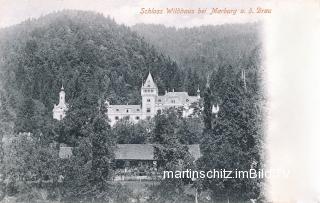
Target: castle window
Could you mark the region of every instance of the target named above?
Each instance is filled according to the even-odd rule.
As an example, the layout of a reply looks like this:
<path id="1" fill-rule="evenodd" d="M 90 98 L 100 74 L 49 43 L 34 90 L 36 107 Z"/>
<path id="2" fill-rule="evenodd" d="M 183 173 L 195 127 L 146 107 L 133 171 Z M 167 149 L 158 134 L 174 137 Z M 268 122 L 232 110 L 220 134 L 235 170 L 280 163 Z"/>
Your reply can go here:
<path id="1" fill-rule="evenodd" d="M 146 86 L 149 87 L 150 87 L 150 85 Z"/>
<path id="2" fill-rule="evenodd" d="M 119 117 L 117 116 L 116 115 L 115 120 L 119 120 Z"/>
<path id="3" fill-rule="evenodd" d="M 171 103 L 175 103 L 175 100 L 171 100 Z"/>
<path id="4" fill-rule="evenodd" d="M 140 111 L 140 109 L 137 109 L 137 111 Z"/>
<path id="5" fill-rule="evenodd" d="M 158 99 L 158 102 L 161 102 L 161 99 Z"/>
<path id="6" fill-rule="evenodd" d="M 150 102 L 150 99 L 147 99 L 147 102 Z"/>
<path id="7" fill-rule="evenodd" d="M 144 90 L 144 92 L 147 92 L 147 90 Z"/>
<path id="8" fill-rule="evenodd" d="M 149 108 L 147 108 L 147 113 L 150 113 L 151 111 L 151 109 Z"/>
<path id="9" fill-rule="evenodd" d="M 129 113 L 129 109 L 127 109 L 126 112 Z"/>
<path id="10" fill-rule="evenodd" d="M 138 115 L 136 118 L 136 120 L 139 120 L 140 119 Z"/>
<path id="11" fill-rule="evenodd" d="M 186 102 L 189 102 L 189 99 L 186 99 Z"/>
<path id="12" fill-rule="evenodd" d="M 116 111 L 119 111 L 119 109 L 116 109 Z"/>
<path id="13" fill-rule="evenodd" d="M 153 90 L 150 91 L 153 92 Z"/>

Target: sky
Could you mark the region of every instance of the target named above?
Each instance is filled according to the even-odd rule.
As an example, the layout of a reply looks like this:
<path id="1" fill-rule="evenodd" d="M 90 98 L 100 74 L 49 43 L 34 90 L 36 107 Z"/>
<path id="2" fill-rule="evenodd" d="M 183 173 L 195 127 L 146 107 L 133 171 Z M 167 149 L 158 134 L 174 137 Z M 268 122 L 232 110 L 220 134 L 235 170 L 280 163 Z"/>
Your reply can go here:
<path id="1" fill-rule="evenodd" d="M 188 27 L 211 24 L 212 25 L 228 23 L 240 23 L 251 22 L 259 20 L 262 15 L 210 15 L 206 14 L 182 15 L 169 15 L 165 14 L 161 15 L 143 15 L 139 14 L 141 8 L 153 8 L 157 9 L 162 8 L 190 8 L 194 9 L 203 8 L 208 8 L 208 12 L 213 8 L 249 8 L 264 7 L 269 8 L 277 5 L 273 2 L 276 0 L 0 0 L 0 27 L 5 27 L 16 24 L 29 18 L 37 18 L 52 12 L 66 9 L 89 10 L 102 13 L 106 16 L 109 15 L 115 19 L 119 23 L 129 25 L 133 25 L 137 23 L 147 23 L 164 24 L 168 26 L 184 27 Z"/>

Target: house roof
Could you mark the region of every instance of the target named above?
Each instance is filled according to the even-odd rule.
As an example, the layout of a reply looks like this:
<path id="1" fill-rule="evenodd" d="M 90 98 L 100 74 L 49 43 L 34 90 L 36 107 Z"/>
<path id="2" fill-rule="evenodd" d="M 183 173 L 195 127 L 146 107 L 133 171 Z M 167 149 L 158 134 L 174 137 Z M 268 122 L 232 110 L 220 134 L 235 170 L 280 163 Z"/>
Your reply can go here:
<path id="1" fill-rule="evenodd" d="M 154 144 L 118 144 L 116 149 L 115 152 L 115 159 L 118 160 L 156 160 L 155 156 L 154 155 Z M 201 156 L 199 144 L 195 144 L 193 145 L 187 145 L 188 149 L 190 153 L 194 158 L 196 160 L 200 158 Z M 72 156 L 72 151 L 73 147 L 61 146 L 60 145 L 59 156 L 61 158 L 68 158 Z"/>
<path id="2" fill-rule="evenodd" d="M 154 155 L 154 146 L 150 144 L 118 144 L 116 149 L 115 152 L 115 159 L 122 160 L 155 160 Z"/>
<path id="3" fill-rule="evenodd" d="M 118 144 L 115 153 L 115 159 L 118 160 L 156 160 L 155 156 L 154 155 L 154 146 L 156 145 L 150 144 Z M 193 145 L 188 145 L 188 148 L 190 153 L 196 160 L 200 158 L 201 155 L 200 150 L 199 144 L 195 144 Z"/>

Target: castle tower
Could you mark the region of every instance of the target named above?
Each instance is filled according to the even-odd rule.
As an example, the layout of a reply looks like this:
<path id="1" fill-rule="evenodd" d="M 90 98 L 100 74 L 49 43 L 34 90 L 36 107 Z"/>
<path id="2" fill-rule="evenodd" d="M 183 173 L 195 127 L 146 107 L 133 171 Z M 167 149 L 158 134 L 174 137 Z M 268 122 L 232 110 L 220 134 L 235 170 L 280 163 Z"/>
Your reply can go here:
<path id="1" fill-rule="evenodd" d="M 59 94 L 59 101 L 58 105 L 54 105 L 53 112 L 53 118 L 59 120 L 61 120 L 65 117 L 66 113 L 67 109 L 68 111 L 67 105 L 65 101 L 65 93 L 64 88 L 62 85 L 61 90 Z"/>
<path id="2" fill-rule="evenodd" d="M 153 80 L 151 73 L 149 72 L 148 76 L 145 82 L 142 86 L 141 88 L 142 104 L 142 119 L 150 118 L 156 114 L 155 103 L 156 105 L 156 99 L 158 95 L 158 89 L 156 85 Z"/>
<path id="3" fill-rule="evenodd" d="M 65 97 L 65 93 L 63 85 L 62 84 L 61 90 L 59 94 L 59 104 L 57 105 L 61 106 L 65 106 L 66 108 Z"/>

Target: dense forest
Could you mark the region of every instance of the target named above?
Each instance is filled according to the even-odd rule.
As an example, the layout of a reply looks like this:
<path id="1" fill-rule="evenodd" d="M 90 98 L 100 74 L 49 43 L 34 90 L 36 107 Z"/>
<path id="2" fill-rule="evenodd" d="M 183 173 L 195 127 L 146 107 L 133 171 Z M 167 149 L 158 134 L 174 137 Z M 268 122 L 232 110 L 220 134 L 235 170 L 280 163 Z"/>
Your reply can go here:
<path id="1" fill-rule="evenodd" d="M 171 170 L 183 167 L 206 170 L 216 168 L 232 168 L 243 169 L 263 167 L 263 140 L 262 121 L 264 96 L 262 85 L 260 58 L 260 42 L 258 36 L 259 24 L 211 26 L 181 29 L 169 28 L 159 25 L 138 25 L 131 27 L 119 25 L 111 18 L 92 12 L 67 10 L 50 14 L 37 19 L 31 19 L 14 26 L 0 29 L 0 117 L 1 151 L 0 197 L 18 195 L 18 202 L 33 202 L 42 198 L 56 200 L 67 202 L 91 201 L 98 202 L 128 202 L 131 198 L 140 201 L 127 187 L 120 184 L 111 184 L 109 180 L 113 173 L 112 161 L 116 144 L 135 144 L 146 143 L 159 144 L 157 154 L 165 169 Z M 112 128 L 109 126 L 104 102 L 107 98 L 112 104 L 140 104 L 140 86 L 150 70 L 162 95 L 167 89 L 185 90 L 194 95 L 199 85 L 202 99 L 196 117 L 182 118 L 180 109 L 169 109 L 150 120 L 133 124 L 123 119 Z M 194 196 L 186 192 L 187 185 L 195 188 L 200 193 L 208 193 L 212 200 L 245 200 L 263 198 L 261 180 L 205 180 L 194 181 L 181 179 L 169 181 L 165 180 L 150 188 L 149 202 L 193 202 Z M 58 103 L 58 94 L 63 84 L 69 109 L 64 121 L 59 122 L 52 119 L 52 109 L 54 104 Z M 57 152 L 59 147 L 58 142 L 74 146 L 73 157 L 67 160 L 60 160 Z M 201 145 L 202 158 L 195 163 L 183 146 L 196 143 Z M 37 181 L 30 185 L 27 180 L 41 180 L 52 179 L 54 184 L 48 187 Z M 211 106 L 220 105 L 219 116 L 212 115 Z M 63 174 L 64 178 L 64 185 L 59 184 L 58 177 Z M 209 201 L 199 199 L 200 203 Z"/>
<path id="2" fill-rule="evenodd" d="M 177 62 L 180 68 L 185 69 L 194 69 L 200 76 L 204 76 L 213 71 L 218 69 L 221 64 L 226 62 L 235 68 L 245 68 L 247 65 L 243 59 L 250 57 L 250 55 L 260 44 L 259 32 L 261 28 L 261 25 L 257 23 L 248 23 L 246 24 L 228 24 L 213 26 L 204 26 L 188 28 L 183 28 L 167 27 L 164 25 L 138 24 L 131 27 L 135 31 L 140 35 L 148 42 L 154 45 L 157 50 L 168 55 Z"/>
<path id="3" fill-rule="evenodd" d="M 80 95 L 85 88 L 92 88 L 97 79 L 101 81 L 100 88 L 105 88 L 105 97 L 110 99 L 112 103 L 138 103 L 138 97 L 142 80 L 146 77 L 148 70 L 152 72 L 161 92 L 168 88 L 181 88 L 178 66 L 167 57 L 157 53 L 154 48 L 145 42 L 127 27 L 118 25 L 111 19 L 98 14 L 87 12 L 68 11 L 55 14 L 51 14 L 36 20 L 29 20 L 16 26 L 1 30 L 1 54 L 2 58 L 1 69 L 6 78 L 3 78 L 5 91 L 16 91 L 15 96 L 20 94 L 21 98 L 14 98 L 18 101 L 29 97 L 40 102 L 49 110 L 57 100 L 57 94 L 62 84 L 65 86 L 69 101 Z"/>

